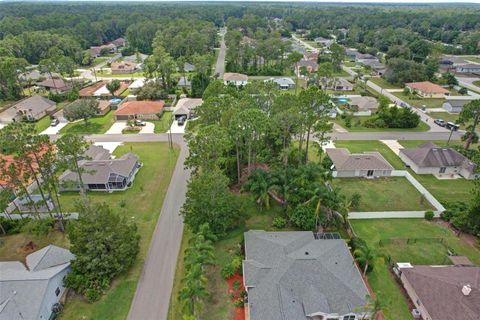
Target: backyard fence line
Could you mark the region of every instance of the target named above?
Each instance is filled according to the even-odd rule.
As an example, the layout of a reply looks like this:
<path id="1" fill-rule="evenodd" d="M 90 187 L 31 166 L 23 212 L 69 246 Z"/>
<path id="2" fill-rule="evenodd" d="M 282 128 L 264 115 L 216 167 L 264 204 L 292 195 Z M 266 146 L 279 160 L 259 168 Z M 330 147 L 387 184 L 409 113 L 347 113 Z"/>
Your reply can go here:
<path id="1" fill-rule="evenodd" d="M 375 211 L 371 212 L 349 212 L 348 219 L 372 219 L 393 218 L 424 218 L 425 214 L 425 211 Z"/>
<path id="2" fill-rule="evenodd" d="M 379 246 L 382 246 L 390 244 L 414 244 L 418 242 L 435 242 L 446 245 L 445 244 L 445 238 L 441 237 L 434 237 L 430 238 L 394 238 L 380 239 L 378 243 L 379 243 Z"/>
<path id="3" fill-rule="evenodd" d="M 26 219 L 25 218 L 36 220 L 41 219 L 51 219 L 51 215 L 47 213 L 33 214 L 10 214 L 0 213 L 0 217 L 7 219 L 16 220 Z M 78 212 L 73 212 L 71 213 L 64 213 L 63 219 L 66 220 L 77 220 L 78 218 Z"/>

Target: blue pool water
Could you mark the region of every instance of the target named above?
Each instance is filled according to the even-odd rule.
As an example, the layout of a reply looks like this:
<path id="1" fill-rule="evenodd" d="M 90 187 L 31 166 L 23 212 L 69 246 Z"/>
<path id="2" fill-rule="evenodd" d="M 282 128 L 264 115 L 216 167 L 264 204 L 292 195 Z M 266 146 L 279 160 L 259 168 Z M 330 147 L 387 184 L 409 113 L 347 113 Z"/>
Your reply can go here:
<path id="1" fill-rule="evenodd" d="M 337 98 L 337 102 L 342 104 L 346 104 L 349 100 L 346 98 Z"/>

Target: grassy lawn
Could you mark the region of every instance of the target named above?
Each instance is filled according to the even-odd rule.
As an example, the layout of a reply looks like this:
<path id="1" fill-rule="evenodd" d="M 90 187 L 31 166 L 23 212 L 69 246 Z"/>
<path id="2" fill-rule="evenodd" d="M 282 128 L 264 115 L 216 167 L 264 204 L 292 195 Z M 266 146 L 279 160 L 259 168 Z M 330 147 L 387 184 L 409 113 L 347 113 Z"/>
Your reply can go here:
<path id="1" fill-rule="evenodd" d="M 118 78 L 127 78 L 144 77 L 144 75 L 143 71 L 133 72 L 134 73 L 116 74 L 112 74 L 110 70 L 106 70 L 102 69 L 97 71 L 97 76 L 105 77 Z"/>
<path id="2" fill-rule="evenodd" d="M 114 117 L 114 112 L 110 110 L 107 114 L 101 117 L 90 118 L 87 125 L 83 120 L 74 123 L 70 123 L 60 130 L 60 133 L 65 134 L 65 133 L 84 134 L 102 134 L 106 132 L 113 124 L 115 122 Z"/>
<path id="3" fill-rule="evenodd" d="M 464 58 L 467 60 L 472 61 L 478 63 L 480 63 L 480 56 L 468 56 Z"/>
<path id="4" fill-rule="evenodd" d="M 153 122 L 155 126 L 154 131 L 156 133 L 164 133 L 168 131 L 171 125 L 173 116 L 173 112 L 169 111 L 164 111 L 160 119 L 155 121 L 150 121 L 148 122 Z"/>
<path id="5" fill-rule="evenodd" d="M 109 57 L 96 57 L 93 62 L 92 65 L 93 66 L 95 66 L 104 62 L 108 61 L 111 58 Z"/>
<path id="6" fill-rule="evenodd" d="M 402 87 L 390 83 L 383 78 L 379 77 L 370 77 L 369 80 L 370 81 L 379 86 L 385 89 L 402 89 Z"/>
<path id="7" fill-rule="evenodd" d="M 177 159 L 179 149 L 170 150 L 167 143 L 126 143 L 115 150 L 114 154 L 118 157 L 128 152 L 133 152 L 139 156 L 144 165 L 138 173 L 132 187 L 125 192 L 115 192 L 111 194 L 101 192 L 89 194 L 90 199 L 95 202 L 107 202 L 113 209 L 137 223 L 139 233 L 141 236 L 139 257 L 129 273 L 116 279 L 112 286 L 101 300 L 93 304 L 89 304 L 79 298 L 73 298 L 68 300 L 61 319 L 67 320 L 88 319 L 126 319 L 147 251 L 163 202 Z M 61 200 L 66 210 L 74 210 L 74 203 L 80 196 L 76 193 L 65 193 L 61 195 Z M 126 204 L 121 206 L 122 201 Z"/>
<path id="8" fill-rule="evenodd" d="M 421 195 L 416 189 L 406 178 L 400 177 L 391 177 L 387 178 L 372 179 L 352 178 L 334 178 L 332 183 L 335 187 L 339 187 L 346 195 L 351 195 L 358 192 L 362 196 L 359 209 L 356 211 L 406 211 L 427 210 L 432 208 L 426 199 L 421 202 Z"/>
<path id="9" fill-rule="evenodd" d="M 350 74 L 343 70 L 343 69 L 339 69 L 341 70 L 335 71 L 332 75 L 335 77 L 350 77 Z"/>
<path id="10" fill-rule="evenodd" d="M 459 114 L 457 113 L 441 112 L 429 112 L 427 114 L 435 119 L 442 119 L 445 121 L 450 122 L 457 123 L 459 116 Z M 460 129 L 464 130 L 466 129 L 466 125 L 462 124 L 460 124 Z M 479 132 L 480 132 L 480 126 L 478 126 L 476 131 Z"/>
<path id="11" fill-rule="evenodd" d="M 476 86 L 480 87 L 480 80 L 476 81 L 475 81 L 472 83 Z"/>
<path id="12" fill-rule="evenodd" d="M 25 261 L 26 256 L 31 252 L 24 252 L 24 246 L 31 241 L 40 249 L 48 245 L 53 244 L 62 247 L 69 247 L 69 242 L 65 235 L 58 231 L 52 231 L 46 236 L 39 236 L 22 233 L 0 237 L 0 261 Z"/>
<path id="13" fill-rule="evenodd" d="M 395 169 L 399 169 L 401 170 L 405 169 L 405 166 L 398 156 L 387 146 L 383 143 L 379 141 L 375 141 L 360 140 L 356 141 L 335 141 L 335 146 L 339 148 L 347 148 L 352 153 L 361 153 L 370 151 L 376 151 L 380 153 Z"/>
<path id="14" fill-rule="evenodd" d="M 357 235 L 365 240 L 369 246 L 375 250 L 378 257 L 374 269 L 368 276 L 370 284 L 381 301 L 387 305 L 385 313 L 387 319 L 395 320 L 412 319 L 405 299 L 398 288 L 386 265 L 382 256 L 390 255 L 396 262 L 410 262 L 414 264 L 425 264 L 430 265 L 450 263 L 446 258 L 447 248 L 438 243 L 426 242 L 420 242 L 410 245 L 396 243 L 380 247 L 379 239 L 402 238 L 444 238 L 446 245 L 459 254 L 468 256 L 475 264 L 480 264 L 480 251 L 464 242 L 455 236 L 453 232 L 437 224 L 421 219 L 379 219 L 377 220 L 350 220 Z"/>
<path id="15" fill-rule="evenodd" d="M 416 128 L 369 128 L 362 125 L 362 123 L 370 119 L 375 116 L 354 116 L 351 121 L 351 127 L 347 128 L 345 124 L 345 119 L 338 117 L 334 121 L 349 132 L 410 132 L 416 132 L 427 131 L 431 128 L 427 124 L 422 121 L 421 120 Z"/>
<path id="16" fill-rule="evenodd" d="M 35 123 L 35 129 L 38 134 L 42 132 L 47 129 L 50 125 L 51 124 L 51 120 L 49 116 L 46 116 L 36 122 Z"/>
<path id="17" fill-rule="evenodd" d="M 427 108 L 442 108 L 443 104 L 445 101 L 445 99 L 437 98 L 423 98 L 406 96 L 403 92 L 394 92 L 393 94 L 407 103 L 413 106 L 418 108 L 422 108 L 424 106 Z"/>
<path id="18" fill-rule="evenodd" d="M 123 92 L 122 93 L 120 96 L 123 97 L 127 97 L 127 96 L 132 94 L 132 93 L 131 89 L 128 89 Z"/>

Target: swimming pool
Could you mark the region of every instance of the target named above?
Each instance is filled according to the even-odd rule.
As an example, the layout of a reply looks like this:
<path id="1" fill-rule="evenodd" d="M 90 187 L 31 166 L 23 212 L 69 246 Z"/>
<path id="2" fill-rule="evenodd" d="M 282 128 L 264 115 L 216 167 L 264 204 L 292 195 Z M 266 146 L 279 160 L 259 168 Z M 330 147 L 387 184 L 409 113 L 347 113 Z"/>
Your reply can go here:
<path id="1" fill-rule="evenodd" d="M 348 103 L 349 99 L 347 98 L 337 98 L 336 101 L 341 104 L 345 104 Z"/>

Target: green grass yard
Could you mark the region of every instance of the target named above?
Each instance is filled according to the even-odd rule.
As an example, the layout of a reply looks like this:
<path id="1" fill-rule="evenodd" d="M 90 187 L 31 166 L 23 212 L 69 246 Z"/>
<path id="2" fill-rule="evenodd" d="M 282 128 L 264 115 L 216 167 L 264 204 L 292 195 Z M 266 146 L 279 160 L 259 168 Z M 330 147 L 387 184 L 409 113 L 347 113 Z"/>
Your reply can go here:
<path id="1" fill-rule="evenodd" d="M 378 211 L 412 211 L 432 209 L 431 205 L 426 201 L 412 184 L 405 177 L 389 177 L 387 178 L 370 179 L 356 178 L 337 178 L 332 181 L 333 186 L 341 189 L 343 193 L 349 196 L 355 193 L 361 194 L 360 206 L 357 211 L 361 212 Z"/>
<path id="2" fill-rule="evenodd" d="M 110 70 L 107 70 L 104 69 L 96 71 L 97 76 L 113 78 L 129 78 L 144 77 L 144 75 L 143 71 L 139 71 L 131 73 L 117 74 L 112 74 Z"/>
<path id="3" fill-rule="evenodd" d="M 164 111 L 159 120 L 154 121 L 150 121 L 148 122 L 153 122 L 155 126 L 154 131 L 156 133 L 164 133 L 168 131 L 171 125 L 173 116 L 173 112 L 169 111 Z"/>
<path id="4" fill-rule="evenodd" d="M 87 319 L 106 320 L 126 319 L 148 248 L 163 202 L 177 159 L 179 151 L 178 147 L 170 150 L 167 143 L 126 143 L 115 150 L 114 154 L 118 157 L 128 152 L 133 152 L 139 156 L 144 165 L 138 173 L 132 187 L 124 192 L 105 193 L 101 192 L 89 193 L 90 199 L 94 202 L 106 202 L 116 211 L 137 223 L 139 234 L 141 235 L 139 256 L 135 264 L 127 274 L 117 278 L 101 300 L 92 304 L 86 303 L 81 297 L 75 297 L 68 300 L 60 319 L 67 320 Z M 61 197 L 62 204 L 68 210 L 74 210 L 74 202 L 79 199 L 78 193 L 63 193 Z M 120 206 L 123 201 L 125 206 Z"/>
<path id="5" fill-rule="evenodd" d="M 387 146 L 383 143 L 379 141 L 359 140 L 355 141 L 335 141 L 335 146 L 339 148 L 347 148 L 352 153 L 361 153 L 369 151 L 376 151 L 380 153 L 395 169 L 401 170 L 405 169 L 405 166 L 398 156 Z"/>
<path id="6" fill-rule="evenodd" d="M 480 56 L 466 56 L 465 59 L 471 61 L 475 62 L 476 63 L 480 63 Z"/>
<path id="7" fill-rule="evenodd" d="M 105 115 L 100 117 L 96 117 L 89 119 L 87 125 L 83 120 L 72 123 L 70 123 L 61 129 L 59 133 L 66 134 L 64 133 L 83 134 L 102 134 L 106 132 L 113 124 L 115 122 L 114 117 L 114 111 L 110 111 Z"/>
<path id="8" fill-rule="evenodd" d="M 440 225 L 421 219 L 370 219 L 368 220 L 350 220 L 353 228 L 357 235 L 366 241 L 369 246 L 374 249 L 378 257 L 376 261 L 374 270 L 368 276 L 369 282 L 378 297 L 386 306 L 384 313 L 387 320 L 403 320 L 412 319 L 405 299 L 384 262 L 384 257 L 390 255 L 395 262 L 410 262 L 414 264 L 426 264 L 431 265 L 449 263 L 446 258 L 447 252 L 447 247 L 451 248 L 458 254 L 468 256 L 476 265 L 480 264 L 480 251 L 456 237 L 453 232 Z M 410 245 L 397 243 L 379 247 L 379 240 L 393 238 L 444 238 L 446 247 L 438 243 L 430 241 L 426 242 L 419 242 Z"/>
<path id="9" fill-rule="evenodd" d="M 369 128 L 362 125 L 364 121 L 366 121 L 375 116 L 354 116 L 351 121 L 351 127 L 348 128 L 345 123 L 345 119 L 338 117 L 333 121 L 335 122 L 346 130 L 350 132 L 418 132 L 427 131 L 431 128 L 427 124 L 422 121 L 421 120 L 416 128 Z"/>
<path id="10" fill-rule="evenodd" d="M 48 115 L 44 117 L 36 122 L 35 123 L 35 129 L 37 133 L 38 134 L 42 132 L 47 129 L 50 125 L 51 124 L 51 120 L 49 116 Z"/>
<path id="11" fill-rule="evenodd" d="M 370 81 L 379 86 L 385 89 L 402 89 L 402 87 L 397 85 L 392 84 L 387 81 L 383 78 L 379 77 L 370 77 L 369 80 Z"/>
<path id="12" fill-rule="evenodd" d="M 413 106 L 418 108 L 422 108 L 424 106 L 427 108 L 442 108 L 443 104 L 445 101 L 445 99 L 439 98 L 425 98 L 413 97 L 405 95 L 403 92 L 395 92 L 391 94 L 393 94 L 407 103 Z"/>

